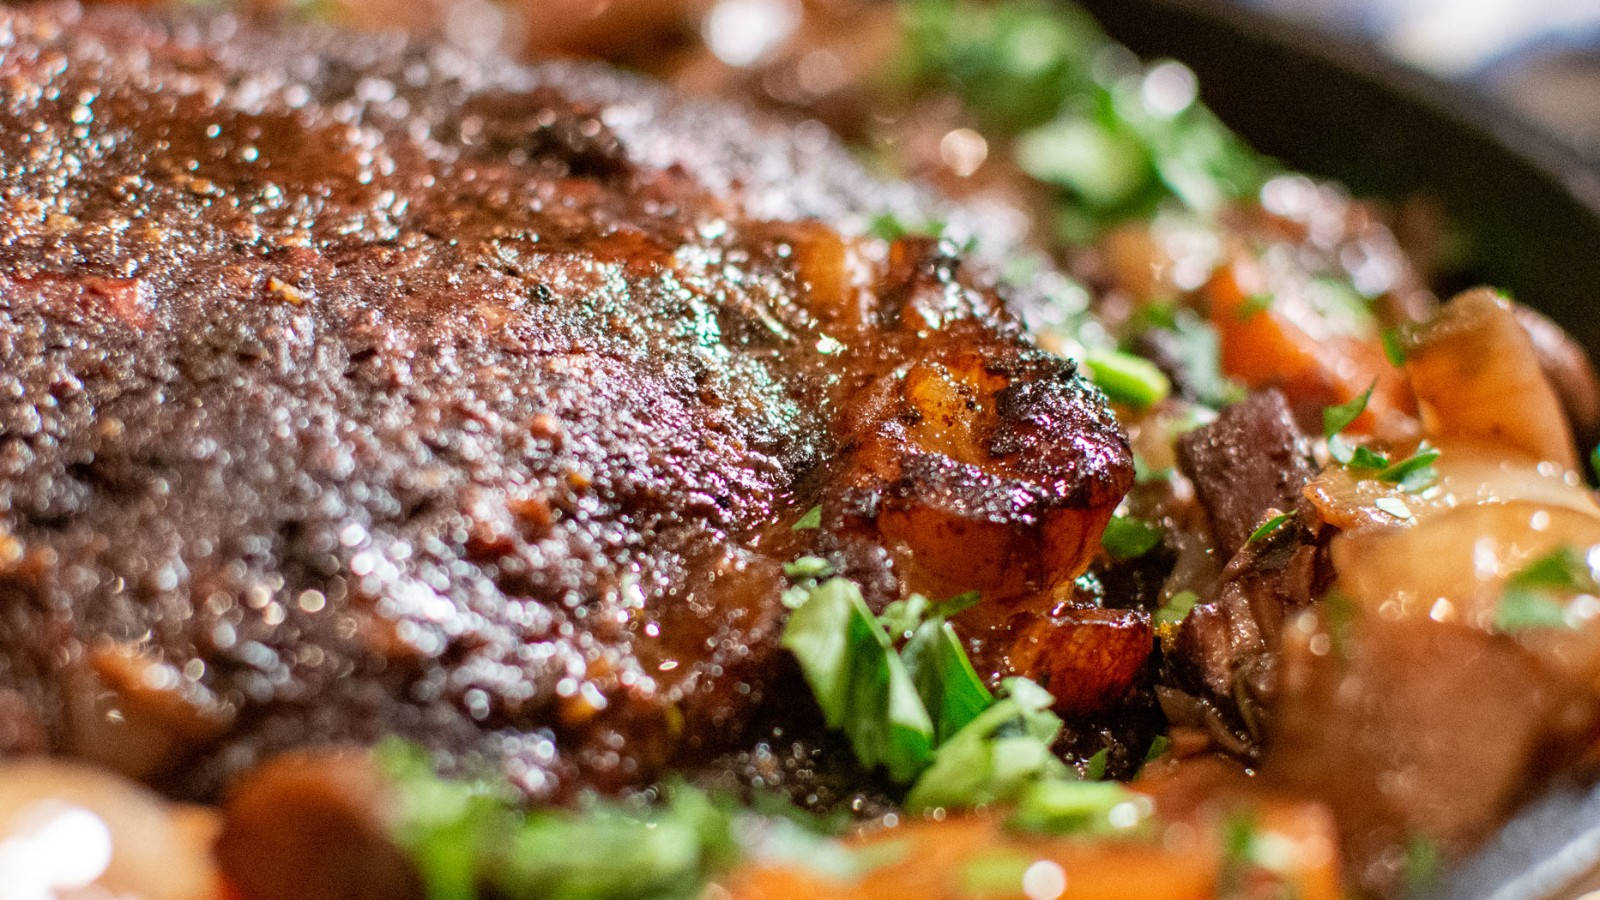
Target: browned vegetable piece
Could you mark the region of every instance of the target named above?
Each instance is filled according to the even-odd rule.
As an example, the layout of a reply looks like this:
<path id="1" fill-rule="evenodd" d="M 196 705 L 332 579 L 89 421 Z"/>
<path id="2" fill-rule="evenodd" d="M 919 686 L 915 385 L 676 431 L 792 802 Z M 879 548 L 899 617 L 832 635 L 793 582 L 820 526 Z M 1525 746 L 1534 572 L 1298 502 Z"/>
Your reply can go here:
<path id="1" fill-rule="evenodd" d="M 1510 302 L 1492 290 L 1481 288 L 1462 294 L 1444 306 L 1440 314 L 1420 331 L 1405 364 L 1418 400 L 1425 430 L 1432 436 L 1478 440 L 1517 449 L 1576 471 L 1578 464 L 1573 437 L 1558 394 L 1545 375 L 1532 340 L 1519 322 Z"/>
<path id="2" fill-rule="evenodd" d="M 1025 627 L 1008 652 L 1013 671 L 1046 687 L 1056 699 L 1059 711 L 1071 715 L 1087 715 L 1105 710 L 1125 696 L 1153 650 L 1153 635 L 1148 615 L 1138 611 L 1106 609 L 1072 609 L 1059 616 L 1037 619 Z"/>
<path id="3" fill-rule="evenodd" d="M 323 750 L 290 752 L 276 757 L 239 779 L 226 799 L 223 829 L 215 849 L 228 880 L 246 900 L 419 900 L 423 895 L 422 880 L 406 856 L 390 839 L 385 786 L 366 753 Z"/>
<path id="4" fill-rule="evenodd" d="M 1263 772 L 1269 783 L 1324 802 L 1334 809 L 1357 883 L 1370 890 L 1392 888 L 1400 875 L 1400 861 L 1389 851 L 1412 840 L 1430 840 L 1446 851 L 1462 850 L 1491 830 L 1527 788 L 1571 759 L 1596 734 L 1596 704 L 1548 673 L 1511 640 L 1462 626 L 1425 620 L 1395 620 L 1348 610 L 1355 617 L 1330 616 L 1330 628 L 1291 627 L 1285 640 L 1280 705 Z"/>
<path id="5" fill-rule="evenodd" d="M 1543 314 L 1519 303 L 1512 303 L 1513 313 L 1532 342 L 1541 370 L 1556 393 L 1580 447 L 1593 446 L 1600 438 L 1600 381 L 1586 351 L 1559 325 Z"/>

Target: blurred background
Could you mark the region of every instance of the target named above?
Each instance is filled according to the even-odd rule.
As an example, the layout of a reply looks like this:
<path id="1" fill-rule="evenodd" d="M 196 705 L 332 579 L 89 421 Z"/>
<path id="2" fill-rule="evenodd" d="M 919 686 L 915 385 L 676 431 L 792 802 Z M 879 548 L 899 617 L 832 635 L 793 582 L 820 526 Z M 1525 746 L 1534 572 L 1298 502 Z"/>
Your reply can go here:
<path id="1" fill-rule="evenodd" d="M 1600 166 L 1600 0 L 1233 0 L 1300 23 L 1371 42 L 1397 60 L 1444 79 L 1465 84 L 1515 109 Z"/>

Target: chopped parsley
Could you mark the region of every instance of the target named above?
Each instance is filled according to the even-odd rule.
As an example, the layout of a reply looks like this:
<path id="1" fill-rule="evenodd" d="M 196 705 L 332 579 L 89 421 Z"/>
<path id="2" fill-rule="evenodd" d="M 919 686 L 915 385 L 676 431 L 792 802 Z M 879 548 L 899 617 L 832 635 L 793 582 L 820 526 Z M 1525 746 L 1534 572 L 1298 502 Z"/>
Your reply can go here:
<path id="1" fill-rule="evenodd" d="M 956 632 L 943 616 L 935 615 L 918 625 L 901 651 L 901 656 L 923 701 L 933 718 L 936 741 L 945 741 L 968 724 L 993 703 L 993 697 L 975 671 Z"/>
<path id="2" fill-rule="evenodd" d="M 1358 418 L 1366 409 L 1376 385 L 1374 381 L 1362 394 L 1347 403 L 1323 408 L 1323 425 L 1324 435 L 1328 442 L 1330 455 L 1337 461 L 1347 464 L 1351 461 L 1355 449 L 1341 437 L 1341 433 Z"/>
<path id="3" fill-rule="evenodd" d="M 893 213 L 886 212 L 873 217 L 868 225 L 867 233 L 873 237 L 892 242 L 908 236 L 941 237 L 944 233 L 947 223 L 934 221 L 926 222 L 919 225 L 909 224 Z"/>
<path id="4" fill-rule="evenodd" d="M 1380 335 L 1383 349 L 1386 357 L 1391 364 L 1397 368 L 1405 365 L 1407 358 L 1407 352 L 1404 339 L 1399 330 L 1392 328 L 1385 328 Z"/>
<path id="5" fill-rule="evenodd" d="M 1407 896 L 1419 896 L 1432 889 L 1436 886 L 1443 868 L 1443 860 L 1441 852 L 1437 844 L 1425 835 L 1415 834 L 1407 843 L 1403 874 Z"/>
<path id="6" fill-rule="evenodd" d="M 1572 628 L 1573 624 L 1568 617 L 1568 601 L 1575 595 L 1600 595 L 1600 588 L 1585 556 L 1569 546 L 1562 546 L 1535 560 L 1511 576 L 1504 586 L 1493 622 L 1495 628 L 1505 634 L 1533 628 Z"/>
<path id="7" fill-rule="evenodd" d="M 820 528 L 822 521 L 822 504 L 817 504 L 805 512 L 791 527 L 792 531 L 812 530 Z"/>
<path id="8" fill-rule="evenodd" d="M 1102 546 L 1115 560 L 1125 561 L 1141 557 L 1153 550 L 1162 541 L 1162 531 L 1155 526 L 1138 519 L 1117 515 L 1109 520 L 1102 534 Z"/>
<path id="9" fill-rule="evenodd" d="M 1069 6 L 1036 0 L 995 4 L 963 0 L 910 0 L 901 5 L 906 19 L 906 52 L 899 66 L 910 89 L 932 86 L 947 89 L 962 99 L 986 133 L 1015 139 L 1014 163 L 1056 193 L 1057 230 L 1065 241 L 1084 240 L 1117 221 L 1148 215 L 1161 205 L 1174 202 L 1210 214 L 1231 198 L 1246 198 L 1259 188 L 1270 168 L 1194 99 L 1193 76 L 1171 61 L 1146 67 L 1106 65 L 1113 44 L 1084 13 Z"/>
<path id="10" fill-rule="evenodd" d="M 1199 596 L 1192 590 L 1184 590 L 1175 593 L 1154 612 L 1152 622 L 1158 631 L 1175 629 L 1186 619 L 1199 600 Z"/>
<path id="11" fill-rule="evenodd" d="M 791 562 L 784 564 L 782 568 L 785 575 L 790 578 L 807 578 L 818 579 L 826 577 L 833 573 L 833 566 L 827 560 L 814 556 L 802 556 Z"/>
<path id="12" fill-rule="evenodd" d="M 867 768 L 883 767 L 895 781 L 908 782 L 931 763 L 935 726 L 900 655 L 894 651 L 888 634 L 866 605 L 858 587 L 847 579 L 833 578 L 818 584 L 792 613 L 780 641 L 795 656 L 829 727 L 845 733 L 857 758 Z"/>
<path id="13" fill-rule="evenodd" d="M 1424 443 L 1411 456 L 1399 461 L 1391 461 L 1388 457 L 1365 446 L 1352 444 L 1341 433 L 1366 410 L 1376 383 L 1347 404 L 1327 407 L 1323 411 L 1324 432 L 1330 456 L 1358 474 L 1398 486 L 1403 492 L 1412 493 L 1424 490 L 1437 482 L 1439 474 L 1434 464 L 1440 457 L 1440 452 Z M 1379 505 L 1380 509 L 1402 518 L 1410 518 L 1410 513 L 1400 501 L 1391 499 L 1389 507 Z"/>
<path id="14" fill-rule="evenodd" d="M 1358 445 L 1352 448 L 1350 458 L 1346 464 L 1349 468 L 1376 470 L 1385 470 L 1390 464 L 1388 458 L 1382 454 L 1378 453 L 1363 445 Z"/>
<path id="15" fill-rule="evenodd" d="M 1253 544 L 1265 539 L 1276 532 L 1283 526 L 1295 518 L 1296 514 L 1292 512 L 1275 514 L 1262 522 L 1247 538 L 1246 544 Z"/>
<path id="16" fill-rule="evenodd" d="M 1157 735 L 1152 741 L 1146 752 L 1143 762 L 1149 763 L 1167 754 L 1172 746 L 1172 739 L 1166 735 Z"/>
<path id="17" fill-rule="evenodd" d="M 792 614 L 781 643 L 795 655 L 829 726 L 844 732 L 862 765 L 884 768 L 892 781 L 909 788 L 904 805 L 910 813 L 1015 802 L 1018 826 L 1060 833 L 1082 827 L 1126 828 L 1138 823 L 1147 812 L 1134 805 L 1112 812 L 1135 797 L 1119 784 L 1082 784 L 1051 748 L 1064 724 L 1051 710 L 1055 700 L 1047 690 L 1024 678 L 1006 678 L 997 697 L 990 693 L 974 670 L 956 633 L 944 618 L 975 600 L 969 593 L 937 605 L 913 597 L 884 611 L 895 633 L 911 635 L 897 652 L 881 621 L 871 615 L 856 585 L 844 579 L 834 578 L 811 587 L 809 597 Z"/>
<path id="18" fill-rule="evenodd" d="M 1084 777 L 1088 780 L 1094 781 L 1105 780 L 1109 759 L 1109 748 L 1102 748 L 1085 760 L 1083 769 Z"/>
<path id="19" fill-rule="evenodd" d="M 435 774 L 422 750 L 396 740 L 380 745 L 375 756 L 395 800 L 394 838 L 416 865 L 431 900 L 470 900 L 486 894 L 511 900 L 554 898 L 697 897 L 707 879 L 745 859 L 800 865 L 837 877 L 852 877 L 881 862 L 835 841 L 828 824 L 772 796 L 763 803 L 741 804 L 731 797 L 675 784 L 664 786 L 660 803 L 591 799 L 578 810 L 522 810 L 510 786 L 492 781 L 444 779 Z"/>
<path id="20" fill-rule="evenodd" d="M 1165 374 L 1153 363 L 1137 355 L 1115 350 L 1091 350 L 1083 355 L 1082 362 L 1091 381 L 1104 392 L 1112 402 L 1138 409 L 1145 409 L 1166 399 L 1171 394 L 1171 383 Z"/>
<path id="21" fill-rule="evenodd" d="M 1038 782 L 1023 793 L 1009 822 L 1012 827 L 1026 831 L 1048 834 L 1094 834 L 1127 833 L 1146 822 L 1152 813 L 1152 803 L 1148 798 L 1130 791 L 1125 785 L 1114 781 L 1075 781 L 1058 779 Z"/>
<path id="22" fill-rule="evenodd" d="M 1274 296 L 1270 293 L 1260 293 L 1248 297 L 1239 307 L 1236 314 L 1238 319 L 1243 320 L 1249 319 L 1260 313 L 1267 311 L 1273 306 Z"/>
<path id="23" fill-rule="evenodd" d="M 1438 480 L 1439 474 L 1433 464 L 1442 456 L 1439 450 L 1423 445 L 1410 457 L 1388 465 L 1375 475 L 1378 480 L 1396 485 L 1403 491 L 1413 493 L 1426 489 Z"/>

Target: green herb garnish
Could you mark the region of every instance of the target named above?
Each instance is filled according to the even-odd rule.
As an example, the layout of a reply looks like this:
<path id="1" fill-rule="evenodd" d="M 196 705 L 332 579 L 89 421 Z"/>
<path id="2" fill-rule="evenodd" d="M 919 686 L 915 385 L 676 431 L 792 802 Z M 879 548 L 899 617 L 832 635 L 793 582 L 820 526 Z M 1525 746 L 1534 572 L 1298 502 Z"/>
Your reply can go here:
<path id="1" fill-rule="evenodd" d="M 1440 458 L 1441 454 L 1439 450 L 1423 445 L 1412 456 L 1387 466 L 1377 473 L 1376 478 L 1381 481 L 1397 485 L 1402 491 L 1413 493 L 1426 489 L 1438 480 L 1439 474 L 1433 464 Z"/>
<path id="2" fill-rule="evenodd" d="M 1403 337 L 1396 328 L 1386 328 L 1381 333 L 1381 341 L 1386 358 L 1395 367 L 1403 367 L 1407 359 L 1407 353 Z"/>
<path id="3" fill-rule="evenodd" d="M 835 577 L 813 588 L 805 602 L 792 612 L 780 643 L 794 654 L 829 727 L 841 730 L 848 738 L 857 757 L 867 768 L 884 767 L 895 781 L 908 782 L 930 763 L 935 727 L 900 656 L 894 652 L 888 634 L 867 607 L 855 583 Z"/>
<path id="4" fill-rule="evenodd" d="M 806 511 L 791 527 L 792 531 L 810 530 L 820 528 L 822 520 L 822 505 L 818 504 Z"/>
<path id="5" fill-rule="evenodd" d="M 1290 512 L 1273 515 L 1260 524 L 1249 536 L 1246 541 L 1246 545 L 1256 543 L 1266 538 L 1274 533 L 1287 523 L 1296 517 L 1296 513 Z"/>
<path id="6" fill-rule="evenodd" d="M 1411 837 L 1407 844 L 1403 875 L 1407 896 L 1417 896 L 1434 887 L 1437 883 L 1443 867 L 1443 859 L 1438 845 L 1428 837 L 1418 834 Z"/>
<path id="7" fill-rule="evenodd" d="M 1151 815 L 1152 805 L 1149 799 L 1131 791 L 1121 783 L 1113 781 L 1088 781 L 1046 780 L 1033 785 L 1023 793 L 1008 824 L 1020 830 L 1054 835 L 1126 833 L 1144 823 Z"/>
<path id="8" fill-rule="evenodd" d="M 1175 593 L 1154 612 L 1151 622 L 1159 629 L 1177 627 L 1186 619 L 1200 598 L 1194 591 L 1184 590 Z"/>
<path id="9" fill-rule="evenodd" d="M 1138 409 L 1145 409 L 1165 399 L 1171 394 L 1171 383 L 1164 373 L 1151 362 L 1136 355 L 1114 350 L 1096 350 L 1085 353 L 1082 360 L 1091 381 L 1114 402 Z"/>
<path id="10" fill-rule="evenodd" d="M 1084 776 L 1087 780 L 1096 781 L 1103 780 L 1106 776 L 1109 757 L 1109 748 L 1102 748 L 1087 759 L 1084 764 Z"/>
<path id="11" fill-rule="evenodd" d="M 993 703 L 993 697 L 974 669 L 954 629 L 942 616 L 935 616 L 918 626 L 902 650 L 901 655 L 923 702 L 934 720 L 936 741 L 947 740 L 973 720 Z"/>
<path id="12" fill-rule="evenodd" d="M 1493 623 L 1498 632 L 1511 633 L 1532 628 L 1574 628 L 1567 615 L 1569 598 L 1582 594 L 1600 594 L 1600 589 L 1585 557 L 1569 546 L 1562 546 L 1535 560 L 1511 576 L 1505 584 Z"/>
<path id="13" fill-rule="evenodd" d="M 1144 556 L 1161 543 L 1162 531 L 1155 526 L 1134 518 L 1123 516 L 1113 516 L 1108 522 L 1102 535 L 1102 546 L 1115 560 L 1124 561 Z"/>
<path id="14" fill-rule="evenodd" d="M 1017 800 L 1027 788 L 1042 779 L 1065 779 L 1071 777 L 1065 765 L 1050 749 L 1063 724 L 1049 709 L 1055 699 L 1043 688 L 1026 679 L 1010 678 L 1003 683 L 1003 695 L 939 747 L 930 766 L 916 781 L 906 798 L 906 809 L 914 813 L 940 808 L 962 808 Z"/>
<path id="15" fill-rule="evenodd" d="M 698 897 L 707 879 L 746 859 L 805 866 L 836 877 L 854 877 L 879 862 L 834 841 L 828 824 L 775 797 L 759 797 L 749 805 L 724 795 L 668 783 L 659 804 L 593 799 L 576 810 L 523 810 L 514 791 L 504 782 L 446 779 L 435 774 L 424 752 L 411 745 L 392 740 L 378 746 L 375 758 L 392 794 L 394 803 L 393 837 L 417 867 L 430 900 L 472 900 L 485 894 L 512 900 L 559 898 Z"/>
<path id="16" fill-rule="evenodd" d="M 1258 314 L 1268 310 L 1273 306 L 1274 296 L 1270 293 L 1259 293 L 1248 297 L 1240 306 L 1236 314 L 1238 319 L 1247 320 Z"/>
<path id="17" fill-rule="evenodd" d="M 1336 436 L 1357 419 L 1365 411 L 1376 384 L 1370 386 L 1361 394 L 1344 404 L 1327 407 L 1323 410 L 1324 436 L 1330 438 Z"/>
<path id="18" fill-rule="evenodd" d="M 826 577 L 833 573 L 833 565 L 823 558 L 812 556 L 803 556 L 782 565 L 783 573 L 788 577 L 799 579 L 803 578 L 818 579 Z"/>

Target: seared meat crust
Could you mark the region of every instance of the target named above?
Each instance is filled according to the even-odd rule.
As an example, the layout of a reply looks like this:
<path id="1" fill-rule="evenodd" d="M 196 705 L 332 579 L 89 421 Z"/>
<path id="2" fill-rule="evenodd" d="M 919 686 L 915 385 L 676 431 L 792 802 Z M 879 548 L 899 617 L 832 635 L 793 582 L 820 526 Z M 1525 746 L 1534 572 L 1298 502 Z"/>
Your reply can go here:
<path id="1" fill-rule="evenodd" d="M 1001 600 L 1048 591 L 1078 573 L 1132 475 L 1129 448 L 1100 398 L 1066 363 L 1032 348 L 998 298 L 934 241 L 849 238 L 875 212 L 916 207 L 913 191 L 871 181 L 828 139 L 672 97 L 651 84 L 588 65 L 516 66 L 425 44 L 323 31 L 260 32 L 228 18 L 152 20 L 124 11 L 56 6 L 0 13 L 0 709 L 37 720 L 0 728 L 203 797 L 273 750 L 401 733 L 443 753 L 498 760 L 535 796 L 642 783 L 667 762 L 729 741 L 773 682 L 783 560 L 824 551 L 882 602 L 904 591 L 986 590 Z M 789 525 L 820 502 L 825 527 L 796 533 Z"/>

